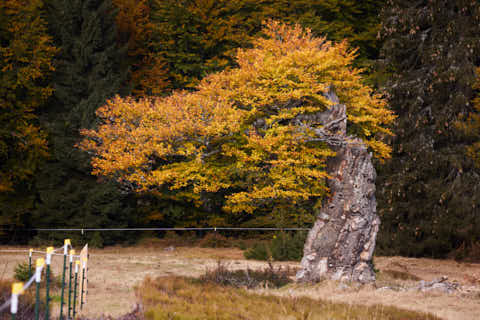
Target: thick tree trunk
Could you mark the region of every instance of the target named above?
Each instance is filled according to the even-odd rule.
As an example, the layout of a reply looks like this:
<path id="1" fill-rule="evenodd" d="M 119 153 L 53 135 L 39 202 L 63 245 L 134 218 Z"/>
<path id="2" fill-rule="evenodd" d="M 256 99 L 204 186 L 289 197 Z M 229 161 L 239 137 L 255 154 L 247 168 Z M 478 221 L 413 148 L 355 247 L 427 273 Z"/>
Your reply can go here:
<path id="1" fill-rule="evenodd" d="M 326 96 L 337 104 L 322 114 L 322 122 L 326 125 L 316 133 L 325 141 L 330 144 L 336 155 L 327 162 L 327 171 L 331 177 L 328 182 L 331 196 L 323 207 L 307 237 L 304 249 L 304 256 L 301 262 L 301 268 L 296 277 L 298 281 L 317 281 L 323 278 L 352 281 L 369 282 L 375 280 L 375 274 L 373 270 L 372 259 L 376 237 L 379 228 L 380 220 L 376 213 L 375 184 L 376 173 L 372 163 L 371 156 L 362 140 L 346 136 L 346 107 L 338 103 L 338 99 L 332 91 Z"/>

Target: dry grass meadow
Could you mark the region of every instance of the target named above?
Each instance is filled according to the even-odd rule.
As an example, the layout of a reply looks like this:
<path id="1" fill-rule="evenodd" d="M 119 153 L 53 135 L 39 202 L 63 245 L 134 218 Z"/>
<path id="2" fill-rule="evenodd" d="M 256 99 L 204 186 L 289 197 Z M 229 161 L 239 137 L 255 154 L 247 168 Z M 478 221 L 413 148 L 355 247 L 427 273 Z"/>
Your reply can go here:
<path id="1" fill-rule="evenodd" d="M 348 286 L 332 281 L 326 281 L 313 285 L 293 284 L 277 289 L 255 289 L 255 293 L 291 297 L 307 297 L 345 303 L 351 305 L 372 305 L 393 306 L 404 309 L 431 313 L 443 319 L 462 320 L 480 320 L 480 264 L 465 263 L 448 260 L 417 259 L 398 257 L 375 257 L 375 266 L 379 271 L 377 283 L 373 285 L 356 286 L 352 285 Z M 213 269 L 220 259 L 231 269 L 254 269 L 267 267 L 265 262 L 245 260 L 241 250 L 234 248 L 219 248 L 177 247 L 169 252 L 160 242 L 153 245 L 141 245 L 133 247 L 112 247 L 104 249 L 94 249 L 90 250 L 88 300 L 82 315 L 92 317 L 106 314 L 117 316 L 131 311 L 136 303 L 135 288 L 147 277 L 152 279 L 163 276 L 182 276 L 197 277 L 205 273 L 206 269 Z M 421 280 L 430 281 L 445 275 L 450 282 L 458 282 L 460 290 L 449 294 L 437 291 L 425 292 L 396 290 L 396 288 L 415 286 Z M 13 278 L 13 271 L 17 263 L 26 261 L 28 255 L 20 253 L 1 252 L 1 250 L 28 248 L 0 247 L 0 275 L 1 279 Z M 52 267 L 55 274 L 61 274 L 62 257 L 55 257 Z M 287 265 L 293 268 L 299 267 L 297 262 L 276 262 L 275 265 Z M 394 288 L 385 290 L 380 287 Z"/>

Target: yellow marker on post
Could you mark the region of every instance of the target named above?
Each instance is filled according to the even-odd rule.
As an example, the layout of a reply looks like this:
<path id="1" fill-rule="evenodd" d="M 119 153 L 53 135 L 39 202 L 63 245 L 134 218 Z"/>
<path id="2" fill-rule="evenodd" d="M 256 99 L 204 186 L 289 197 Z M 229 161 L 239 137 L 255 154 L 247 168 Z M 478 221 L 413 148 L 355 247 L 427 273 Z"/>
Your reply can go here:
<path id="1" fill-rule="evenodd" d="M 63 320 L 63 314 L 64 296 L 65 284 L 66 266 L 66 259 L 68 252 L 69 245 L 71 249 L 71 240 L 69 239 L 65 239 L 64 242 L 64 255 L 62 273 L 62 282 L 60 308 L 60 320 Z"/>
<path id="2" fill-rule="evenodd" d="M 30 248 L 29 251 L 29 256 L 31 257 L 33 252 L 33 248 Z"/>
<path id="3" fill-rule="evenodd" d="M 49 265 L 51 264 L 51 257 L 53 253 L 54 249 L 54 247 L 48 247 L 46 250 L 46 264 Z"/>
<path id="4" fill-rule="evenodd" d="M 16 314 L 18 310 L 18 296 L 22 294 L 23 292 L 23 283 L 19 282 L 12 284 L 12 291 L 11 306 L 10 310 L 13 318 Z"/>
<path id="5" fill-rule="evenodd" d="M 23 292 L 23 283 L 21 282 L 17 282 L 12 284 L 12 294 L 21 295 Z"/>
<path id="6" fill-rule="evenodd" d="M 41 280 L 41 272 L 45 264 L 45 260 L 42 258 L 38 258 L 36 261 L 36 272 L 35 277 L 36 275 L 36 280 L 35 280 L 38 284 Z"/>
<path id="7" fill-rule="evenodd" d="M 37 268 L 42 267 L 45 265 L 45 260 L 42 258 L 38 258 L 36 261 L 36 266 Z"/>
<path id="8" fill-rule="evenodd" d="M 72 306 L 71 302 L 72 286 L 72 269 L 73 257 L 75 253 L 75 250 L 71 248 L 70 253 L 69 260 L 70 264 L 69 273 L 69 285 L 68 306 L 68 310 L 67 315 L 68 313 L 67 319 L 70 319 L 71 311 L 72 311 L 71 304 Z"/>
<path id="9" fill-rule="evenodd" d="M 39 320 L 39 314 L 40 296 L 40 292 L 41 273 L 43 268 L 45 264 L 45 260 L 42 258 L 38 258 L 36 261 L 35 279 L 36 285 L 36 293 L 35 314 L 35 320 Z"/>
<path id="10" fill-rule="evenodd" d="M 71 246 L 71 240 L 69 239 L 65 239 L 64 242 L 64 255 L 67 255 L 68 251 L 68 246 L 72 247 Z"/>
<path id="11" fill-rule="evenodd" d="M 43 268 L 43 267 L 45 264 L 45 259 L 41 258 L 38 258 L 35 264 L 36 267 L 39 268 Z"/>

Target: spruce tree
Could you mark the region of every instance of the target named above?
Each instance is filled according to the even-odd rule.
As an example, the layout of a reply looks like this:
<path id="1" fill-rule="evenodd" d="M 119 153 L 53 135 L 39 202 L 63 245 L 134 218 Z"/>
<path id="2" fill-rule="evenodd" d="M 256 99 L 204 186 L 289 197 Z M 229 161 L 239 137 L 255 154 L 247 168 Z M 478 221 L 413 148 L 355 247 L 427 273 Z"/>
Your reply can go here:
<path id="1" fill-rule="evenodd" d="M 36 110 L 41 107 L 52 92 L 51 88 L 46 80 L 48 75 L 52 70 L 52 59 L 56 51 L 47 32 L 45 20 L 40 16 L 43 9 L 43 2 L 39 0 L 25 2 L 20 0 L 9 0 L 0 2 L 0 139 L 0 192 L 13 191 L 15 184 L 32 176 L 38 165 L 47 154 L 45 135 L 38 126 L 35 114 Z"/>
<path id="2" fill-rule="evenodd" d="M 29 211 L 33 205 L 32 178 L 39 166 L 48 155 L 46 136 L 45 132 L 39 126 L 36 115 L 37 111 L 43 107 L 52 90 L 48 81 L 48 77 L 53 68 L 52 59 L 56 51 L 52 44 L 52 40 L 47 33 L 47 26 L 43 14 L 43 0 L 8 0 L 0 2 L 0 223 L 6 230 L 0 230 L 0 236 L 10 240 L 14 231 L 24 227 L 28 222 Z"/>
<path id="3" fill-rule="evenodd" d="M 472 99 L 474 94 L 475 68 L 479 61 L 480 39 L 480 14 L 478 2 L 462 0 L 455 1 L 443 0 L 421 1 L 389 0 L 383 15 L 384 58 L 390 79 L 386 85 L 391 106 L 398 116 L 394 131 L 392 160 L 380 167 L 377 183 L 378 208 L 382 221 L 379 237 L 379 250 L 384 253 L 405 255 L 442 257 L 457 249 L 472 247 L 480 235 L 480 172 L 474 166 L 471 159 L 465 156 L 465 147 L 470 141 L 455 124 L 473 111 Z"/>
<path id="4" fill-rule="evenodd" d="M 125 226 L 130 218 L 135 203 L 127 196 L 122 194 L 113 183 L 101 181 L 90 175 L 90 155 L 76 148 L 80 128 L 94 128 L 96 124 L 95 111 L 114 95 L 128 93 L 127 88 L 121 88 L 128 76 L 128 67 L 125 63 L 126 59 L 126 49 L 117 46 L 117 34 L 115 26 L 115 10 L 110 0 L 50 0 L 49 5 L 49 13 L 48 18 L 55 43 L 61 50 L 55 62 L 56 70 L 53 76 L 54 96 L 49 106 L 42 114 L 42 122 L 49 131 L 51 158 L 37 177 L 36 185 L 38 197 L 33 217 L 34 224 L 38 227 L 115 227 Z M 57 238 L 64 236 L 56 233 Z"/>
<path id="5" fill-rule="evenodd" d="M 216 72 L 235 65 L 234 58 L 237 48 L 251 46 L 251 40 L 259 35 L 263 22 L 273 19 L 310 28 L 315 36 L 326 36 L 329 40 L 341 41 L 347 38 L 355 47 L 359 47 L 360 65 L 369 66 L 369 60 L 377 58 L 379 42 L 377 35 L 380 26 L 378 15 L 385 0 L 368 0 L 364 1 L 342 0 L 217 0 L 151 0 L 153 29 L 152 40 L 153 45 L 163 58 L 169 71 L 169 78 L 175 88 L 194 87 L 198 80 L 210 73 Z"/>

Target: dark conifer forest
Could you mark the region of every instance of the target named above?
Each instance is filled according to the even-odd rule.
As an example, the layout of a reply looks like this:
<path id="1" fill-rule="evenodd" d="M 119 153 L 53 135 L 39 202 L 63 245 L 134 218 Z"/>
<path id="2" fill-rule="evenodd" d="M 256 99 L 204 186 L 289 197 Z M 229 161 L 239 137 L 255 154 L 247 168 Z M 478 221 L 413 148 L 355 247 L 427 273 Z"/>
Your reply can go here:
<path id="1" fill-rule="evenodd" d="M 332 154 L 320 142 L 301 147 L 286 144 L 294 133 L 285 123 L 290 115 L 279 112 L 276 103 L 288 99 L 292 113 L 297 111 L 296 96 L 281 96 L 287 86 L 300 86 L 307 78 L 293 70 L 300 60 L 287 68 L 259 50 L 245 50 L 265 46 L 266 24 L 299 25 L 339 52 L 343 58 L 312 59 L 324 80 L 337 81 L 331 70 L 346 75 L 352 82 L 336 83 L 341 101 L 349 107 L 365 104 L 365 114 L 349 113 L 349 133 L 364 138 L 375 157 L 377 212 L 381 218 L 376 254 L 442 258 L 480 258 L 480 2 L 469 0 L 365 0 L 1 0 L 0 9 L 0 243 L 24 244 L 63 238 L 65 233 L 46 234 L 32 229 L 41 228 L 206 227 L 310 227 L 327 195 L 322 159 Z M 153 115 L 148 119 L 162 123 L 168 115 L 177 119 L 177 127 L 132 128 L 129 124 L 137 125 L 157 100 L 171 114 Z M 101 233 L 77 234 L 101 246 L 135 241 L 140 235 L 119 232 Z M 200 145 L 190 142 L 178 147 L 176 133 L 197 131 L 211 138 Z M 135 171 L 134 143 L 150 148 L 145 171 Z M 267 128 L 261 137 L 246 139 L 240 133 L 247 130 L 235 121 L 245 116 L 255 128 Z M 315 90 L 304 85 L 301 100 L 315 106 L 325 103 Z M 190 122 L 207 108 L 218 121 L 206 127 Z M 277 86 L 254 92 L 250 83 L 271 77 Z M 119 140 L 126 143 L 98 158 L 98 146 L 110 142 L 114 147 Z M 227 115 L 216 105 L 230 100 L 240 113 Z M 251 75 L 234 72 L 251 64 Z M 109 124 L 109 135 L 94 134 Z M 267 173 L 264 169 L 265 154 L 270 154 Z M 162 143 L 152 143 L 159 136 L 166 137 Z M 206 94 L 217 97 L 215 102 L 206 98 Z M 215 135 L 228 130 L 231 135 Z M 268 116 L 271 122 L 259 123 Z"/>

